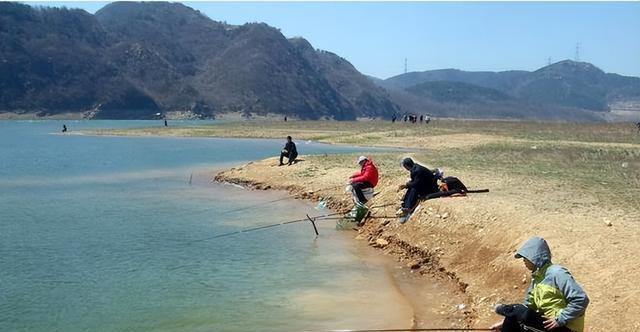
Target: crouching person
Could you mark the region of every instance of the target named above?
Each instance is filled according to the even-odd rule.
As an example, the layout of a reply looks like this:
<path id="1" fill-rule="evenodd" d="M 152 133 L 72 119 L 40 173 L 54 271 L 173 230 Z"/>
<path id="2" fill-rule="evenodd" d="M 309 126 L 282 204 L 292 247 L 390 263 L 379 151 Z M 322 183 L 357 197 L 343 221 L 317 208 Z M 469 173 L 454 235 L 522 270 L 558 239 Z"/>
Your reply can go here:
<path id="1" fill-rule="evenodd" d="M 551 262 L 551 253 L 546 241 L 539 237 L 532 237 L 516 253 L 515 258 L 523 258 L 524 264 L 532 273 L 532 280 L 526 295 L 524 304 L 504 304 L 496 306 L 496 313 L 505 316 L 504 320 L 492 326 L 493 330 L 505 332 L 545 331 L 568 332 L 583 332 L 585 311 L 589 303 L 589 298 L 567 269 Z"/>
<path id="2" fill-rule="evenodd" d="M 287 141 L 284 147 L 281 151 L 280 157 L 280 161 L 279 166 L 280 166 L 284 165 L 283 160 L 284 156 L 288 158 L 288 165 L 290 165 L 295 162 L 298 155 L 297 149 L 295 144 L 292 140 L 292 136 L 287 136 Z"/>

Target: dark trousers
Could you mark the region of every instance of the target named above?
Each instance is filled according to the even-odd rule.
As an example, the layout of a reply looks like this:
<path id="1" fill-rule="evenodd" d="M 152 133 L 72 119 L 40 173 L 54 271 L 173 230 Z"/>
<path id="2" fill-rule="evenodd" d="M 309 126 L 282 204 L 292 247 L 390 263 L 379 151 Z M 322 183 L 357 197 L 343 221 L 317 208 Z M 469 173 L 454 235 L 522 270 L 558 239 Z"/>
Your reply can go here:
<path id="1" fill-rule="evenodd" d="M 499 314 L 505 316 L 501 332 L 529 332 L 533 331 L 525 328 L 530 327 L 538 330 L 547 331 L 544 327 L 543 323 L 545 320 L 541 314 L 528 308 L 521 304 L 511 304 L 507 305 L 501 305 L 495 310 Z M 569 328 L 562 326 L 550 331 L 555 332 L 573 332 Z M 526 327 L 520 325 L 524 324 Z"/>
<path id="2" fill-rule="evenodd" d="M 369 188 L 373 188 L 373 186 L 368 182 L 354 182 L 356 183 L 352 183 L 352 187 L 355 193 L 357 198 L 361 204 L 365 204 L 368 200 L 365 197 L 362 191 L 362 189 Z"/>
<path id="3" fill-rule="evenodd" d="M 293 161 L 294 163 L 296 156 L 297 158 L 297 154 L 281 152 L 280 159 L 280 164 L 283 164 L 283 158 L 286 157 L 288 158 L 288 164 L 292 164 Z"/>
<path id="4" fill-rule="evenodd" d="M 437 193 L 437 190 L 431 191 L 419 191 L 414 188 L 408 188 L 403 198 L 402 208 L 408 209 L 412 210 L 416 206 L 419 199 L 425 197 L 423 198 L 428 198 L 430 194 Z"/>

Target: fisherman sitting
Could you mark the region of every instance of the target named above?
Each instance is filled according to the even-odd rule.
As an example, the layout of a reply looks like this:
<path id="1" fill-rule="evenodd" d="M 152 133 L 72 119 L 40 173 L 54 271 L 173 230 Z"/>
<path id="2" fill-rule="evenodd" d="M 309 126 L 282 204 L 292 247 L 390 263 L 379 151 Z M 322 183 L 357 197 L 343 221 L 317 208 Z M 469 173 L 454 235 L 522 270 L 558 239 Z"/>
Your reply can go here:
<path id="1" fill-rule="evenodd" d="M 419 197 L 422 199 L 433 199 L 442 197 L 459 196 L 465 196 L 469 193 L 484 193 L 489 192 L 489 189 L 481 189 L 469 190 L 464 184 L 461 180 L 456 177 L 450 176 L 444 177 L 444 171 L 439 168 L 433 171 L 433 175 L 439 183 L 438 188 L 439 190 L 435 192 L 425 195 Z"/>
<path id="2" fill-rule="evenodd" d="M 565 267 L 551 263 L 551 254 L 548 244 L 542 237 L 531 237 L 517 252 L 514 258 L 523 258 L 524 264 L 532 273 L 532 279 L 523 304 L 498 305 L 495 312 L 506 317 L 503 321 L 493 325 L 491 329 L 504 332 L 545 331 L 566 332 L 582 332 L 584 328 L 584 315 L 589 302 L 588 296 Z"/>
<path id="3" fill-rule="evenodd" d="M 399 216 L 405 216 L 415 208 L 419 198 L 439 191 L 437 183 L 437 179 L 433 172 L 423 166 L 416 163 L 410 158 L 406 158 L 402 160 L 402 165 L 410 174 L 411 180 L 405 184 L 399 186 L 399 190 L 407 189 L 403 199 L 402 207 L 395 213 Z"/>
<path id="4" fill-rule="evenodd" d="M 363 205 L 367 203 L 368 200 L 372 198 L 373 194 L 373 188 L 377 185 L 379 177 L 377 169 L 372 160 L 371 160 L 364 156 L 360 156 L 357 162 L 361 169 L 359 172 L 357 172 L 350 176 L 350 184 L 355 203 Z"/>
<path id="5" fill-rule="evenodd" d="M 284 165 L 283 160 L 284 156 L 288 158 L 288 165 L 290 165 L 295 162 L 298 155 L 298 154 L 295 143 L 292 141 L 292 137 L 291 136 L 287 136 L 287 141 L 280 155 L 280 161 L 279 166 L 280 166 Z"/>

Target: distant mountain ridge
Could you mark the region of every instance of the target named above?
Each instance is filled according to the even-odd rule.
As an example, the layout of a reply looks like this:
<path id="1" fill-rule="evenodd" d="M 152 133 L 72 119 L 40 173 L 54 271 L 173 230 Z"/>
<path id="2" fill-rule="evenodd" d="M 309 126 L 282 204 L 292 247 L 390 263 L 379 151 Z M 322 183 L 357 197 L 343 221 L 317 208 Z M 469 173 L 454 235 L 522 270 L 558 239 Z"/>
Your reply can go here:
<path id="1" fill-rule="evenodd" d="M 606 73 L 589 63 L 564 60 L 539 69 L 535 71 L 470 72 L 453 69 L 447 69 L 408 73 L 395 76 L 385 80 L 375 80 L 377 84 L 395 92 L 394 100 L 407 109 L 416 108 L 416 100 L 408 101 L 414 97 L 425 103 L 432 103 L 431 108 L 445 113 L 456 107 L 476 108 L 481 114 L 488 105 L 495 109 L 506 108 L 521 109 L 521 112 L 512 112 L 516 118 L 536 118 L 536 112 L 542 112 L 546 118 L 550 109 L 569 120 L 575 117 L 591 120 L 598 119 L 598 113 L 606 113 L 618 104 L 635 105 L 640 101 L 640 78 L 623 76 L 616 74 Z M 449 97 L 443 98 L 443 89 L 447 89 Z M 496 96 L 501 96 L 501 100 L 496 100 Z M 447 103 L 447 105 L 436 105 L 440 103 Z M 413 96 L 407 98 L 407 93 Z"/>
<path id="2" fill-rule="evenodd" d="M 17 3 L 0 3 L 0 111 L 25 112 L 39 112 L 44 115 L 66 112 L 83 112 L 87 117 L 104 118 L 151 118 L 157 112 L 178 112 L 188 116 L 211 117 L 223 112 L 240 112 L 248 115 L 281 114 L 308 119 L 327 118 L 346 120 L 362 117 L 388 117 L 400 111 L 385 90 L 373 84 L 345 60 L 331 53 L 316 50 L 304 39 L 287 40 L 277 29 L 259 23 L 234 26 L 211 20 L 203 14 L 179 3 L 153 2 L 114 2 L 92 15 L 80 10 L 53 8 L 36 9 Z"/>

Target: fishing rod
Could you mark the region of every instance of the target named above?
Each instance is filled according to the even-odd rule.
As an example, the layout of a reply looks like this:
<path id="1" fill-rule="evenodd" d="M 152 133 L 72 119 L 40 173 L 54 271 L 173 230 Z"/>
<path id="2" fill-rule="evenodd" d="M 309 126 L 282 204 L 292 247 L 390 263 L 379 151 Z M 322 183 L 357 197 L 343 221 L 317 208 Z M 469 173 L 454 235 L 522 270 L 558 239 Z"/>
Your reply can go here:
<path id="1" fill-rule="evenodd" d="M 223 215 L 236 212 L 247 210 L 256 207 L 273 203 L 281 201 L 288 200 L 294 198 L 291 196 L 281 198 L 272 200 L 254 204 L 238 208 L 217 212 L 217 215 Z"/>
<path id="2" fill-rule="evenodd" d="M 307 214 L 306 218 L 292 220 L 266 225 L 256 227 L 248 228 L 226 233 L 216 235 L 200 239 L 188 241 L 189 244 L 199 242 L 230 236 L 238 234 L 250 232 L 270 228 L 285 225 L 307 221 L 311 221 L 318 236 L 317 228 L 315 226 L 315 220 L 328 220 L 333 219 L 329 217 L 343 213 L 339 212 L 317 216 L 311 217 Z"/>
<path id="3" fill-rule="evenodd" d="M 392 206 L 398 204 L 396 203 L 388 203 L 390 204 L 376 205 L 369 207 L 369 209 L 378 208 Z"/>
<path id="4" fill-rule="evenodd" d="M 525 331 L 538 332 L 546 332 L 543 330 L 539 329 L 529 326 L 526 325 L 522 323 L 520 323 L 521 328 Z"/>
<path id="5" fill-rule="evenodd" d="M 217 215 L 221 215 L 247 210 L 252 208 L 277 202 L 287 200 L 294 198 L 296 197 L 290 195 L 288 196 L 272 200 L 254 204 L 238 208 L 217 212 Z M 333 186 L 324 188 L 322 188 L 315 191 L 323 191 L 331 189 L 337 188 L 340 186 Z"/>
<path id="6" fill-rule="evenodd" d="M 367 218 L 379 219 L 392 218 L 398 218 L 398 216 L 370 216 L 372 215 L 365 217 Z"/>
<path id="7" fill-rule="evenodd" d="M 224 215 L 236 212 L 244 211 L 250 209 L 260 206 L 278 202 L 295 198 L 294 196 L 289 196 L 276 199 L 263 202 L 250 205 L 233 209 L 226 210 L 217 212 L 217 215 Z M 380 208 L 395 205 L 395 203 L 389 203 L 391 204 L 376 205 L 369 207 L 369 209 Z M 341 184 L 336 186 L 333 186 L 322 188 L 315 191 L 323 191 L 338 188 L 342 186 Z M 346 211 L 341 214 L 347 213 Z"/>
<path id="8" fill-rule="evenodd" d="M 469 189 L 471 190 L 467 190 L 466 193 L 486 193 L 491 191 L 488 189 L 474 189 L 476 190 Z"/>
<path id="9" fill-rule="evenodd" d="M 347 329 L 343 330 L 330 330 L 325 332 L 401 332 L 424 331 L 495 331 L 490 328 L 410 328 L 408 329 L 372 329 L 350 330 Z"/>
<path id="10" fill-rule="evenodd" d="M 202 242 L 215 239 L 259 230 L 271 228 L 279 226 L 309 221 L 311 218 L 314 222 L 317 221 L 331 220 L 335 218 L 334 216 L 341 213 L 332 213 L 328 214 L 313 217 L 309 216 L 302 219 L 290 220 L 277 223 L 248 228 L 235 231 L 192 240 L 185 240 L 173 239 L 174 243 L 170 246 L 165 244 L 162 249 L 167 250 L 178 250 L 183 247 Z M 138 252 L 148 252 L 151 250 L 142 248 L 134 251 Z"/>
<path id="11" fill-rule="evenodd" d="M 477 189 L 475 190 L 468 190 L 464 192 L 466 193 L 485 193 L 489 192 L 489 189 Z M 387 203 L 389 204 L 375 205 L 368 208 L 370 209 L 379 208 L 391 206 L 399 204 L 397 203 Z M 437 197 L 427 197 L 420 200 L 427 200 L 437 198 L 439 198 L 439 196 Z M 441 192 L 438 192 L 434 194 L 441 194 Z"/>

